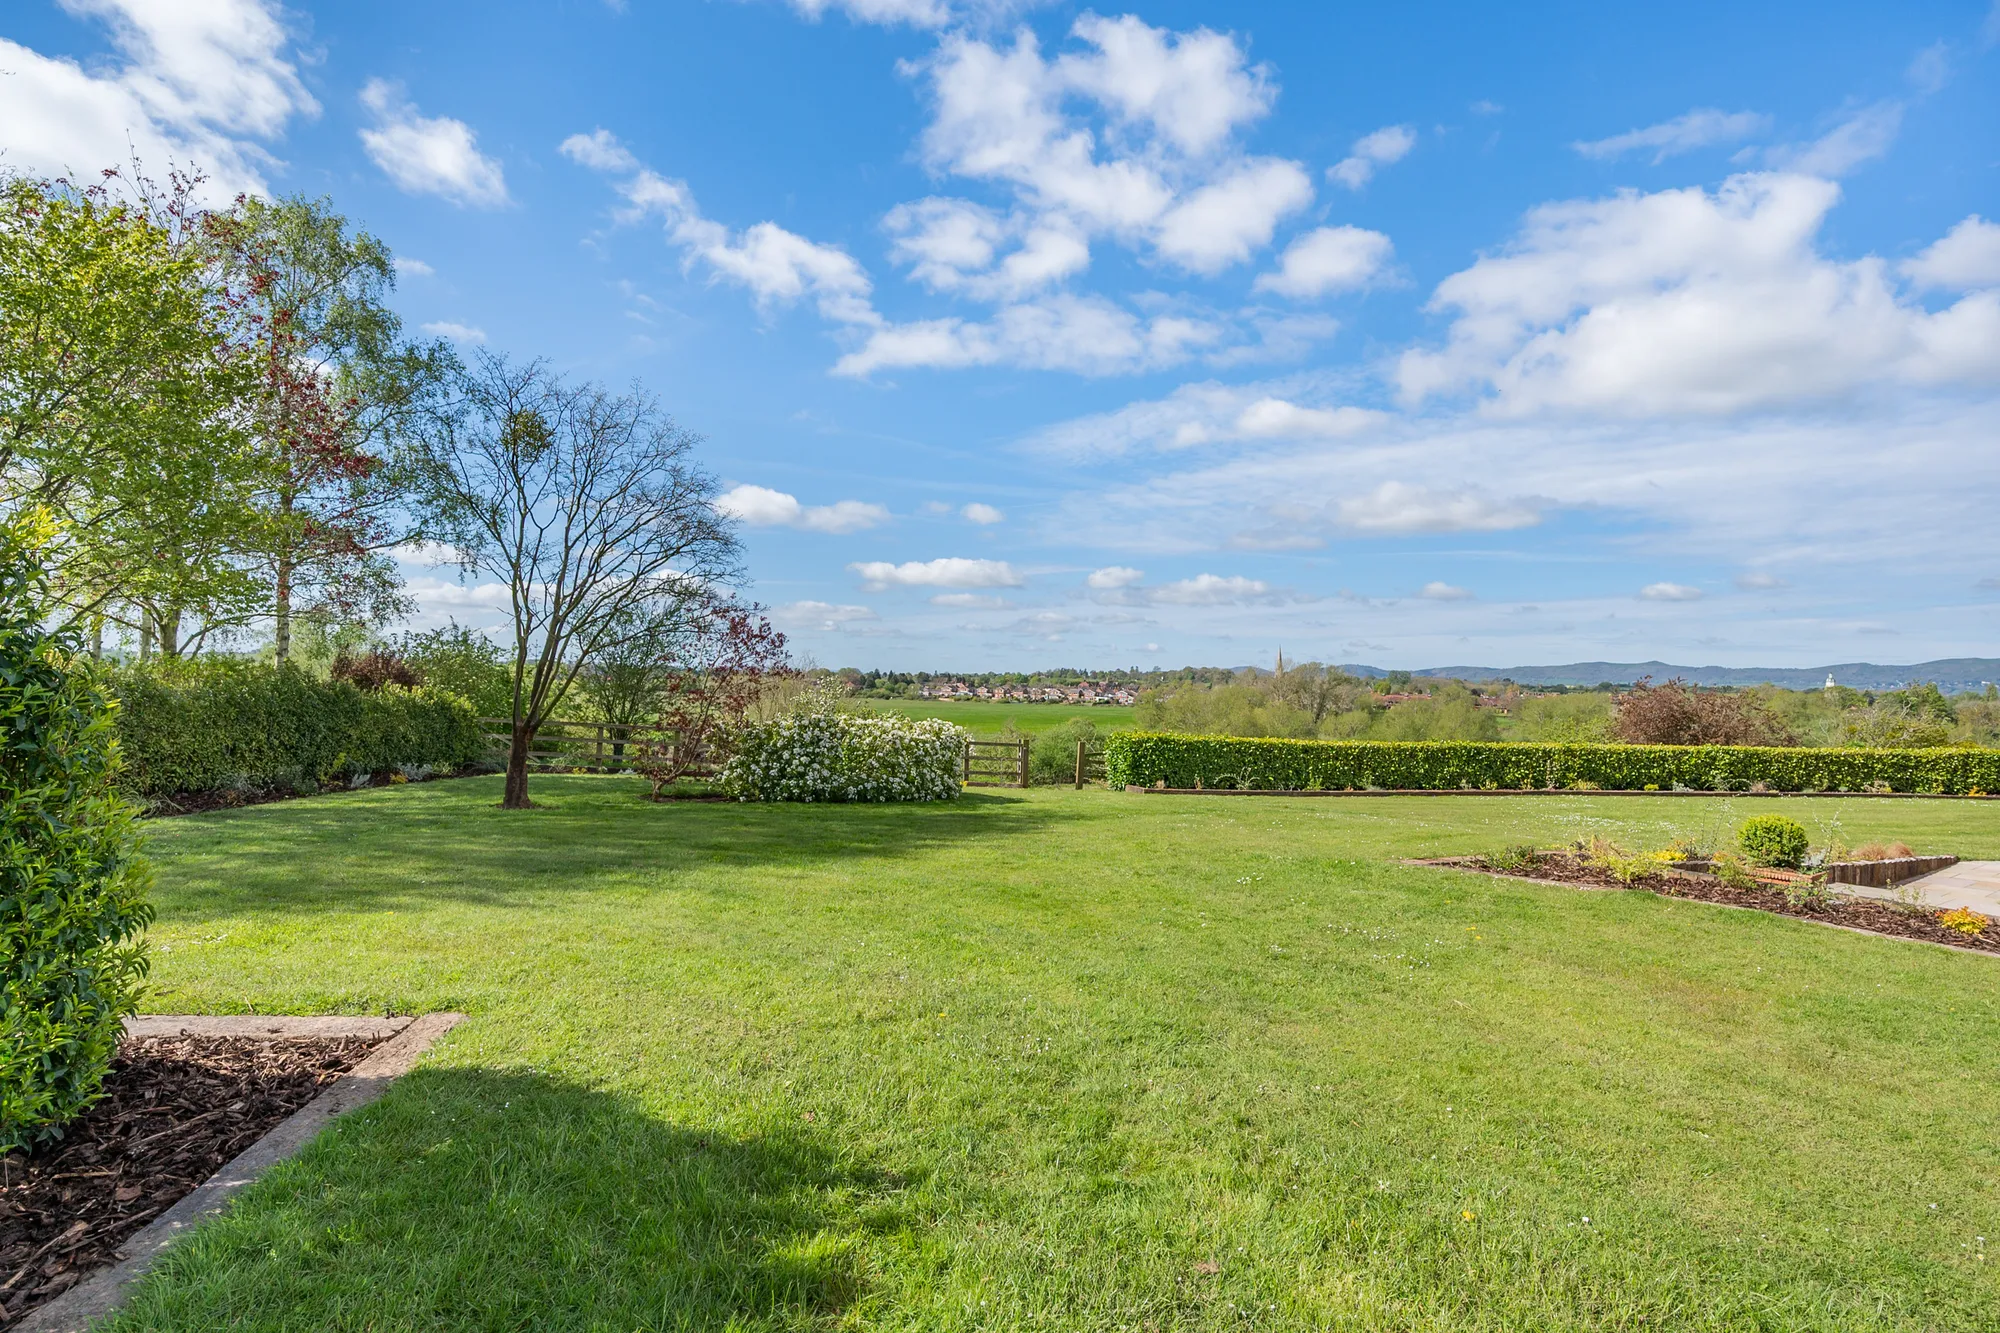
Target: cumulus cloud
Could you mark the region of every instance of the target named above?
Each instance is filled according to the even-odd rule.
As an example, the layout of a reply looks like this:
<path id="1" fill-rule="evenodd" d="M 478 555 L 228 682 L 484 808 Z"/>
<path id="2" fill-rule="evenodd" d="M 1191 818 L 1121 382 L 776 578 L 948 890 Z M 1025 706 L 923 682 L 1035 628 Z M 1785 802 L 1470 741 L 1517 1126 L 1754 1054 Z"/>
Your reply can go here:
<path id="1" fill-rule="evenodd" d="M 1920 286 L 1933 288 L 1964 289 L 2000 286 L 2000 226 L 1976 214 L 1961 221 L 1942 238 L 1899 266 L 1901 273 Z"/>
<path id="2" fill-rule="evenodd" d="M 1432 581 L 1425 584 L 1419 592 L 1419 596 L 1427 600 L 1442 601 L 1464 601 L 1473 599 L 1473 594 L 1465 588 L 1456 586 L 1440 581 Z"/>
<path id="3" fill-rule="evenodd" d="M 1369 534 L 1396 534 L 1503 531 L 1535 526 L 1542 520 L 1539 510 L 1529 502 L 1499 498 L 1471 489 L 1444 490 L 1387 480 L 1366 495 L 1338 501 L 1337 514 L 1340 525 L 1355 532 Z"/>
<path id="4" fill-rule="evenodd" d="M 855 21 L 887 25 L 904 24 L 920 28 L 937 28 L 952 19 L 951 7 L 941 0 L 788 0 L 792 8 L 807 19 L 817 21 L 830 11 L 840 11 Z"/>
<path id="5" fill-rule="evenodd" d="M 421 330 L 434 336 L 482 346 L 488 339 L 484 330 L 478 327 L 455 321 L 432 321 L 421 324 Z"/>
<path id="6" fill-rule="evenodd" d="M 967 200 L 935 197 L 896 206 L 883 221 L 892 238 L 892 258 L 910 268 L 912 276 L 933 290 L 993 300 L 1016 299 L 1058 282 L 1088 267 L 1090 256 L 1088 242 L 1079 226 L 1060 215 L 1037 215 L 1019 212 L 1006 216 Z"/>
<path id="7" fill-rule="evenodd" d="M 117 59 L 88 69 L 72 60 L 49 57 L 0 37 L 0 147 L 12 168 L 31 173 L 93 177 L 98 170 L 127 164 L 134 154 L 156 170 L 171 162 L 196 166 L 210 175 L 209 196 L 221 202 L 240 192 L 264 193 L 263 172 L 274 162 L 263 145 L 279 137 L 294 116 L 315 116 L 320 109 L 299 78 L 279 7 L 268 0 L 189 0 L 169 5 L 137 0 L 67 0 L 64 9 L 106 22 Z"/>
<path id="8" fill-rule="evenodd" d="M 1269 245 L 1278 220 L 1311 204 L 1314 190 L 1304 170 L 1294 162 L 1264 158 L 1249 160 L 1225 177 L 1190 193 L 1161 217 L 1155 242 L 1158 253 L 1190 271 L 1211 275 L 1242 261 Z"/>
<path id="9" fill-rule="evenodd" d="M 735 487 L 718 497 L 715 504 L 717 510 L 752 527 L 781 526 L 822 533 L 840 535 L 866 530 L 888 522 L 890 512 L 882 505 L 849 500 L 822 506 L 805 506 L 793 495 L 768 488 L 745 484 Z"/>
<path id="10" fill-rule="evenodd" d="M 1352 190 L 1359 190 L 1368 183 L 1379 168 L 1399 161 L 1413 149 L 1417 141 L 1415 131 L 1406 125 L 1391 125 L 1375 131 L 1355 141 L 1349 156 L 1327 170 L 1328 178 Z"/>
<path id="11" fill-rule="evenodd" d="M 1715 144 L 1738 142 L 1763 131 L 1770 125 L 1768 116 L 1748 111 L 1730 113 L 1711 108 L 1700 108 L 1664 122 L 1598 140 L 1574 143 L 1573 148 L 1584 156 L 1604 160 L 1613 159 L 1637 150 L 1651 150 L 1656 165 L 1670 157 Z"/>
<path id="12" fill-rule="evenodd" d="M 894 587 L 932 587 L 962 589 L 1020 587 L 1025 581 L 1006 561 L 957 557 L 946 557 L 923 562 L 857 562 L 848 566 L 872 592 Z"/>
<path id="13" fill-rule="evenodd" d="M 392 261 L 393 268 L 399 275 L 415 277 L 434 277 L 435 271 L 431 265 L 419 259 L 406 256 L 397 256 Z"/>
<path id="14" fill-rule="evenodd" d="M 929 600 L 934 605 L 959 609 L 1000 609 L 1009 607 L 1013 604 L 1000 597 L 986 594 L 966 593 L 949 593 L 932 596 Z"/>
<path id="15" fill-rule="evenodd" d="M 1178 606 L 1213 606 L 1265 601 L 1271 596 L 1271 589 L 1267 583 L 1242 576 L 1221 576 L 1209 573 L 1203 573 L 1190 578 L 1144 590 L 1147 601 L 1156 604 Z"/>
<path id="16" fill-rule="evenodd" d="M 951 317 L 876 328 L 861 347 L 839 359 L 834 373 L 861 378 L 882 369 L 909 367 L 955 368 L 1002 364 L 1103 375 L 1174 365 L 1223 340 L 1226 331 L 1210 321 L 1170 313 L 1141 317 L 1100 297 L 1059 294 L 1002 308 L 983 321 Z"/>
<path id="17" fill-rule="evenodd" d="M 447 117 L 423 117 L 407 98 L 399 85 L 373 78 L 361 89 L 360 102 L 374 117 L 375 125 L 358 133 L 369 158 L 405 193 L 437 195 L 458 205 L 491 208 L 510 202 L 500 163 L 478 150 L 475 133 L 462 121 Z"/>
<path id="18" fill-rule="evenodd" d="M 976 502 L 966 505 L 961 511 L 962 517 L 968 521 L 981 526 L 990 526 L 1004 521 L 1005 514 L 996 507 L 983 503 Z"/>
<path id="19" fill-rule="evenodd" d="M 559 152 L 579 164 L 594 170 L 611 173 L 635 173 L 641 168 L 638 160 L 609 130 L 599 127 L 590 132 L 573 134 L 559 144 Z"/>
<path id="20" fill-rule="evenodd" d="M 1086 585 L 1093 590 L 1112 590 L 1130 587 L 1141 583 L 1144 577 L 1143 572 L 1135 568 L 1115 565 L 1094 570 L 1086 579 Z"/>
<path id="21" fill-rule="evenodd" d="M 1291 297 L 1308 299 L 1365 286 L 1385 269 L 1394 248 L 1389 237 L 1379 232 L 1344 225 L 1318 228 L 1296 239 L 1287 247 L 1277 271 L 1259 276 L 1255 289 Z"/>
<path id="22" fill-rule="evenodd" d="M 1431 308 L 1456 312 L 1446 348 L 1405 352 L 1397 368 L 1400 387 L 1410 402 L 1453 389 L 1484 388 L 1492 412 L 1517 415 L 1552 408 L 1627 414 L 1727 412 L 1845 394 L 1860 385 L 1988 382 L 2000 377 L 2000 293 L 1976 293 L 1935 314 L 1897 295 L 1879 258 L 1836 262 L 1817 253 L 1815 237 L 1841 192 L 1833 182 L 1800 175 L 1762 173 L 1734 176 L 1713 194 L 1698 187 L 1546 205 L 1533 211 L 1514 243 L 1439 284 Z"/>
<path id="23" fill-rule="evenodd" d="M 1701 599 L 1703 592 L 1699 587 L 1671 582 L 1656 582 L 1641 589 L 1638 595 L 1642 600 L 1668 602 L 1687 602 Z"/>

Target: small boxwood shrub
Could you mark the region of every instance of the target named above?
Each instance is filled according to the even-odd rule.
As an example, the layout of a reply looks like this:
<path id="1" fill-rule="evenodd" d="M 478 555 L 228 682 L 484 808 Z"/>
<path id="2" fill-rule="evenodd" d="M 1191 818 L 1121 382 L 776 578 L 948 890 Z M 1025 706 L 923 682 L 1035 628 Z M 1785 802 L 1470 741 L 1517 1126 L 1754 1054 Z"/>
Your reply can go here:
<path id="1" fill-rule="evenodd" d="M 1282 790 L 1445 789 L 1461 788 L 1745 791 L 1758 782 L 1775 791 L 1885 791 L 1948 794 L 2000 791 L 2000 750 L 1950 749 L 1880 749 L 1463 742 L 1305 741 L 1143 733 L 1114 733 L 1106 739 L 1107 776 L 1114 785 L 1231 787 Z"/>
<path id="2" fill-rule="evenodd" d="M 344 680 L 319 681 L 292 667 L 210 660 L 167 668 L 120 671 L 114 681 L 121 703 L 117 729 L 127 759 L 123 783 L 133 793 L 151 796 L 239 789 L 311 791 L 328 782 L 419 765 L 452 772 L 487 756 L 489 746 L 468 703 L 450 693 L 392 687 L 369 693 Z"/>
<path id="3" fill-rule="evenodd" d="M 119 759 L 114 726 L 114 702 L 74 636 L 44 630 L 42 552 L 54 527 L 37 514 L 0 527 L 0 1152 L 26 1148 L 60 1135 L 65 1124 L 94 1101 L 147 967 L 139 934 L 151 918 L 145 865 L 137 858 L 133 811 L 114 789 Z"/>
<path id="4" fill-rule="evenodd" d="M 964 733 L 940 719 L 915 719 L 898 715 L 858 714 L 810 706 L 768 721 L 748 723 L 731 738 L 732 753 L 717 778 L 725 792 L 742 800 L 868 802 L 951 800 L 960 795 Z"/>
<path id="5" fill-rule="evenodd" d="M 1738 833 L 1738 845 L 1753 865 L 1796 870 L 1803 864 L 1808 851 L 1808 834 L 1802 824 L 1783 816 L 1771 815 L 1752 818 L 1744 823 Z"/>

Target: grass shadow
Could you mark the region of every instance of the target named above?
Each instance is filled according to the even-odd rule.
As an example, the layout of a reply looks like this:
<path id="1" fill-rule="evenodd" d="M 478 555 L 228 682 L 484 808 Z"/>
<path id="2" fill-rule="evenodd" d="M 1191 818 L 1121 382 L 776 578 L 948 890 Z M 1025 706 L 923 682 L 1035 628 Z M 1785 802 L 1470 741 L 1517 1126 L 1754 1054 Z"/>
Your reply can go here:
<path id="1" fill-rule="evenodd" d="M 1074 815 L 1050 803 L 973 791 L 952 802 L 894 804 L 652 803 L 640 779 L 550 776 L 531 784 L 538 808 L 526 811 L 500 810 L 498 778 L 470 779 L 274 804 L 163 821 L 148 828 L 174 916 L 186 918 L 282 905 L 317 911 L 365 910 L 444 903 L 505 906 L 625 883 L 668 880 L 699 869 L 780 864 L 805 869 L 831 861 L 851 863 L 857 875 L 885 862 L 927 857 L 954 845 L 1029 839 Z"/>
<path id="2" fill-rule="evenodd" d="M 750 1139 L 664 1123 L 630 1098 L 527 1072 L 426 1068 L 405 1077 L 385 1100 L 343 1122 L 176 1248 L 140 1290 L 115 1329 L 294 1328 L 376 1330 L 388 1328 L 765 1330 L 831 1328 L 851 1320 L 868 1293 L 862 1252 L 871 1237 L 913 1229 L 901 1201 L 910 1183 L 852 1159 L 835 1134 L 803 1122 Z"/>

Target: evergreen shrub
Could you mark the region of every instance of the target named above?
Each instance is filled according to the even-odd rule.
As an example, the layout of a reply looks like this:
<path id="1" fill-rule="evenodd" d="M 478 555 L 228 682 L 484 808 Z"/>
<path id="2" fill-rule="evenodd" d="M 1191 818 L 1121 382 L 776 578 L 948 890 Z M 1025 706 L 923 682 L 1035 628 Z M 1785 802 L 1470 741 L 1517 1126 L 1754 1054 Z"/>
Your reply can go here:
<path id="1" fill-rule="evenodd" d="M 294 667 L 214 660 L 165 667 L 127 669 L 116 674 L 115 686 L 121 701 L 118 729 L 126 760 L 123 782 L 129 792 L 149 796 L 220 791 L 316 790 L 328 782 L 418 766 L 453 772 L 488 757 L 490 747 L 468 702 L 448 692 L 394 687 L 367 692 L 344 680 L 319 681 Z"/>
<path id="2" fill-rule="evenodd" d="M 68 1122 L 98 1098 L 101 1081 L 120 1039 L 122 1018 L 134 1011 L 147 964 L 140 933 L 151 918 L 146 867 L 138 855 L 133 811 L 116 790 L 119 753 L 114 726 L 115 702 L 74 634 L 47 631 L 42 553 L 54 537 L 54 525 L 37 513 L 0 527 L 0 1152 L 24 1149 L 59 1136 Z"/>
<path id="3" fill-rule="evenodd" d="M 730 738 L 731 754 L 717 778 L 724 791 L 740 800 L 870 802 L 951 800 L 960 796 L 964 735 L 957 727 L 939 719 L 917 719 L 895 714 L 860 714 L 823 707 L 807 707 L 764 721 L 747 723 Z"/>
<path id="4" fill-rule="evenodd" d="M 1300 741 L 1130 732 L 1112 734 L 1106 738 L 1107 777 L 1114 786 L 1223 787 L 1276 790 L 1413 789 L 1554 789 L 1747 791 L 1756 782 L 1773 791 L 1799 792 L 1876 790 L 1936 794 L 1963 794 L 2000 791 L 2000 749 L 1885 749 L 1468 742 Z"/>

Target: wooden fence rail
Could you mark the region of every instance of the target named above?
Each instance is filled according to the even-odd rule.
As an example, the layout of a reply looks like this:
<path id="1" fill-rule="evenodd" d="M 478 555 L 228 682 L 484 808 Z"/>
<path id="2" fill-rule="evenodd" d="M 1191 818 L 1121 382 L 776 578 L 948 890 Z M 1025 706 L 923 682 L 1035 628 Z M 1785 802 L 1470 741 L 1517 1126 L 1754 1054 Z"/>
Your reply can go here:
<path id="1" fill-rule="evenodd" d="M 1029 742 L 967 740 L 963 754 L 962 779 L 966 786 L 1004 787 L 1029 787 Z"/>
<path id="2" fill-rule="evenodd" d="M 560 720 L 551 720 L 538 730 L 528 754 L 531 765 L 613 771 L 634 767 L 637 761 L 656 751 L 670 751 L 680 742 L 677 730 L 648 724 L 622 724 Z M 487 739 L 499 756 L 504 757 L 511 746 L 511 718 L 478 718 Z M 712 777 L 714 767 L 700 762 L 687 773 L 692 777 Z"/>

